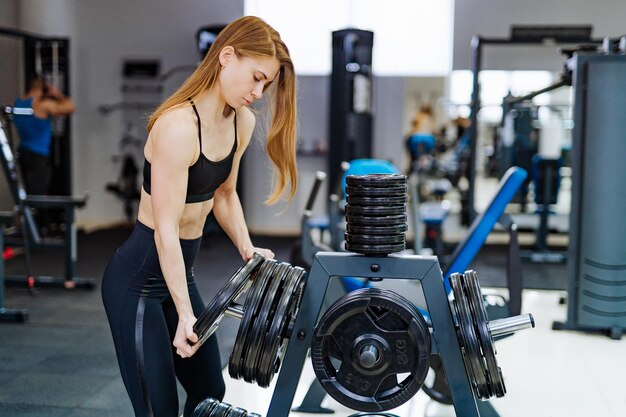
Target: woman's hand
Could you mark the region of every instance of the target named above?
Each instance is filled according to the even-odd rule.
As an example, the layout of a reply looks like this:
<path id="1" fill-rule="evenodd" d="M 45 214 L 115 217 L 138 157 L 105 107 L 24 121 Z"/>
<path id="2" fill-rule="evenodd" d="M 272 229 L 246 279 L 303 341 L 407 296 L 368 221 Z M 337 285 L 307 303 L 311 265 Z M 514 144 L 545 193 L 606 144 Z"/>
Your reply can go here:
<path id="1" fill-rule="evenodd" d="M 192 315 L 184 317 L 179 317 L 179 321 L 173 343 L 176 348 L 176 353 L 182 358 L 189 358 L 199 349 L 200 345 L 198 342 L 198 337 L 193 330 L 193 326 L 197 319 Z"/>
<path id="2" fill-rule="evenodd" d="M 242 256 L 243 260 L 247 262 L 253 256 L 254 252 L 258 252 L 260 254 L 266 259 L 274 259 L 275 254 L 269 249 L 255 247 L 251 247 L 247 249 L 246 249 L 242 252 Z"/>

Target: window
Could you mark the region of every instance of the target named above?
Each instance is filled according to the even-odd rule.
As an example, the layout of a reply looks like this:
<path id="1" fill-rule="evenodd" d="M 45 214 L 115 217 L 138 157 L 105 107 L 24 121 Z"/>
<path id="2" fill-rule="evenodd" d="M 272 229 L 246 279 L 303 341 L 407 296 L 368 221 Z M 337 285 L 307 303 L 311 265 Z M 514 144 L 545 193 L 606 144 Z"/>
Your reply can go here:
<path id="1" fill-rule="evenodd" d="M 373 73 L 378 76 L 447 76 L 451 71 L 452 48 L 453 0 L 430 1 L 426 0 L 318 0 L 314 1 L 294 0 L 245 0 L 244 14 L 260 16 L 277 30 L 289 48 L 297 73 L 303 75 L 325 75 L 331 73 L 332 59 L 332 31 L 353 27 L 374 32 L 373 63 Z"/>

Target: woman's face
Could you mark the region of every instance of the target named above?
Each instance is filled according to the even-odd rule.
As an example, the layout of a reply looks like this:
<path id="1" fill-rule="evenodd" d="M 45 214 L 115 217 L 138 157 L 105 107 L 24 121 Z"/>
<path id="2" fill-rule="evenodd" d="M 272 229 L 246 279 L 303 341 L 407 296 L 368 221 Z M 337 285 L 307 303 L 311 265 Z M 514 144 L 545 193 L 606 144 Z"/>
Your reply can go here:
<path id="1" fill-rule="evenodd" d="M 279 61 L 275 58 L 263 57 L 264 58 L 239 57 L 234 53 L 222 62 L 223 68 L 220 74 L 221 89 L 224 98 L 228 105 L 236 109 L 244 106 L 248 106 L 257 100 L 261 99 L 264 91 L 270 83 L 274 81 L 278 74 L 280 67 Z"/>

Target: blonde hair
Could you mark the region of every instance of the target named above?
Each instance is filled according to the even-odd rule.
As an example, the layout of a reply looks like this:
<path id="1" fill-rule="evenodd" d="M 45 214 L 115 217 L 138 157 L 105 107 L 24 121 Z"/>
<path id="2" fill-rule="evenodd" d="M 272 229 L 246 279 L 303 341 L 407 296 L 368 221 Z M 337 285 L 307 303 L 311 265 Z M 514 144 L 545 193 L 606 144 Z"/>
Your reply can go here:
<path id="1" fill-rule="evenodd" d="M 217 81 L 221 67 L 218 55 L 225 46 L 232 46 L 239 57 L 268 57 L 275 58 L 279 61 L 280 69 L 272 87 L 273 113 L 266 144 L 266 152 L 276 169 L 271 193 L 265 204 L 275 204 L 290 186 L 287 201 L 294 198 L 297 188 L 296 149 L 296 78 L 293 64 L 287 47 L 281 39 L 279 33 L 260 18 L 252 16 L 244 16 L 232 22 L 221 31 L 196 69 L 179 88 L 156 109 L 150 116 L 147 129 L 150 131 L 159 117 L 172 108 L 187 103 L 187 99 L 213 87 Z"/>

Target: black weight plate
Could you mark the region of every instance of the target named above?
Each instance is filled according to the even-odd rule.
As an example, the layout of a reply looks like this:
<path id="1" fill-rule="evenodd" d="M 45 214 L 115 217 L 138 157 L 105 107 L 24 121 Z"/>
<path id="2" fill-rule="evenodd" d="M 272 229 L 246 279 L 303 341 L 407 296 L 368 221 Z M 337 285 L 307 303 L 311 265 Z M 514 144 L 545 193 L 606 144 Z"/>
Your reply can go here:
<path id="1" fill-rule="evenodd" d="M 473 318 L 466 295 L 464 292 L 462 283 L 463 277 L 460 273 L 452 273 L 449 278 L 454 296 L 454 300 L 453 304 L 456 312 L 457 322 L 461 336 L 460 342 L 463 347 L 463 356 L 467 372 L 476 394 L 481 399 L 487 399 L 490 397 L 485 374 L 485 367 L 483 359 L 481 355 L 478 339 L 474 330 Z"/>
<path id="2" fill-rule="evenodd" d="M 286 327 L 288 327 L 292 317 L 292 313 L 299 303 L 301 294 L 303 279 L 305 274 L 305 270 L 299 267 L 294 267 L 290 272 L 284 282 L 281 296 L 267 334 L 265 338 L 258 365 L 257 382 L 258 385 L 265 388 L 269 386 L 274 375 L 277 372 L 283 357 L 283 348 L 287 340 L 283 336 Z"/>
<path id="3" fill-rule="evenodd" d="M 294 289 L 291 302 L 288 311 L 288 320 L 281 331 L 281 335 L 283 338 L 290 339 L 300 307 L 307 281 L 308 275 L 305 269 L 302 274 L 299 267 L 294 267 L 293 276 L 294 274 L 294 279 L 299 279 Z"/>
<path id="4" fill-rule="evenodd" d="M 497 362 L 495 349 L 488 325 L 488 319 L 476 271 L 465 271 L 463 283 L 465 291 L 468 295 L 469 303 L 474 319 L 475 328 L 478 335 L 481 348 L 487 367 L 485 369 L 490 388 L 491 396 L 495 395 L 500 398 L 506 394 L 506 388 Z"/>
<path id="5" fill-rule="evenodd" d="M 216 399 L 210 397 L 205 399 L 197 405 L 192 414 L 191 417 L 206 417 L 210 416 L 213 409 L 216 405 L 220 403 L 220 401 Z"/>
<path id="6" fill-rule="evenodd" d="M 405 233 L 408 229 L 407 223 L 402 223 L 402 224 L 387 226 L 386 225 L 380 226 L 367 226 L 351 224 L 346 224 L 346 231 L 351 234 L 372 235 L 392 235 L 396 234 Z"/>
<path id="7" fill-rule="evenodd" d="M 265 296 L 262 301 L 260 310 L 258 315 L 252 324 L 249 333 L 250 337 L 247 345 L 242 368 L 244 381 L 251 383 L 255 383 L 258 370 L 258 364 L 265 336 L 273 318 L 273 314 L 280 298 L 283 282 L 292 268 L 288 263 L 281 262 L 274 271 L 272 280 Z"/>
<path id="8" fill-rule="evenodd" d="M 399 205 L 383 206 L 359 206 L 347 204 L 345 208 L 346 214 L 354 215 L 371 216 L 383 216 L 405 214 L 406 212 L 406 205 L 404 204 Z"/>
<path id="9" fill-rule="evenodd" d="M 248 412 L 244 409 L 239 407 L 233 407 L 227 416 L 228 417 L 246 417 L 248 416 Z"/>
<path id="10" fill-rule="evenodd" d="M 247 337 L 252 324 L 258 315 L 260 309 L 261 301 L 265 295 L 269 284 L 271 280 L 274 269 L 278 263 L 275 259 L 271 259 L 265 261 L 257 272 L 250 288 L 247 293 L 246 299 L 244 305 L 244 313 L 240 323 L 234 345 L 229 360 L 229 373 L 232 378 L 238 379 L 242 376 L 241 372 L 242 362 L 248 341 Z"/>
<path id="11" fill-rule="evenodd" d="M 406 184 L 407 178 L 405 175 L 397 174 L 375 174 L 357 175 L 350 175 L 346 176 L 346 186 L 353 186 L 376 187 L 381 187 L 398 185 L 402 185 Z"/>
<path id="12" fill-rule="evenodd" d="M 346 251 L 358 253 L 368 255 L 384 255 L 405 250 L 406 246 L 405 244 L 377 245 L 355 244 L 350 244 L 346 243 L 345 245 Z"/>
<path id="13" fill-rule="evenodd" d="M 407 222 L 407 214 L 392 215 L 388 216 L 370 217 L 356 215 L 352 215 L 346 214 L 345 218 L 347 223 L 351 224 L 355 224 L 367 226 L 384 225 L 395 225 L 405 223 Z"/>
<path id="14" fill-rule="evenodd" d="M 227 417 L 233 407 L 229 403 L 219 402 L 213 409 L 210 415 L 212 417 Z"/>
<path id="15" fill-rule="evenodd" d="M 216 329 L 223 316 L 225 311 L 238 296 L 247 289 L 251 275 L 263 262 L 266 259 L 261 255 L 255 252 L 245 265 L 239 268 L 237 272 L 228 280 L 199 316 L 193 327 L 194 332 L 198 336 L 200 345 L 205 342 Z"/>
<path id="16" fill-rule="evenodd" d="M 375 187 L 351 186 L 346 186 L 346 194 L 356 196 L 368 196 L 372 197 L 379 196 L 389 196 L 401 194 L 406 194 L 408 191 L 408 187 L 405 185 L 397 185 L 393 186 Z"/>
<path id="17" fill-rule="evenodd" d="M 326 311 L 315 328 L 311 348 L 311 358 L 316 376 L 324 388 L 335 400 L 352 409 L 363 411 L 378 412 L 395 408 L 412 398 L 421 386 L 428 371 L 428 359 L 431 351 L 429 330 L 422 316 L 408 300 L 388 290 L 371 288 L 356 290 L 341 298 Z M 365 369 L 358 359 L 358 351 L 367 346 L 376 346 L 380 355 L 375 364 Z M 398 375 L 405 379 L 398 382 Z"/>
<path id="18" fill-rule="evenodd" d="M 384 236 L 378 235 L 361 235 L 349 233 L 346 232 L 344 235 L 346 242 L 350 244 L 366 244 L 370 245 L 389 244 L 402 244 L 406 242 L 405 234 L 400 234 Z"/>
<path id="19" fill-rule="evenodd" d="M 407 201 L 407 194 L 404 194 L 387 197 L 373 197 L 353 195 L 346 195 L 346 202 L 348 205 L 365 206 L 375 206 L 398 205 L 404 205 Z"/>
<path id="20" fill-rule="evenodd" d="M 448 405 L 453 405 L 453 401 L 452 396 L 443 367 L 440 356 L 432 353 L 429 360 L 430 371 L 433 375 L 433 381 L 429 382 L 429 378 L 427 378 L 421 389 L 432 399 L 440 403 Z M 428 385 L 428 383 L 432 384 Z"/>

